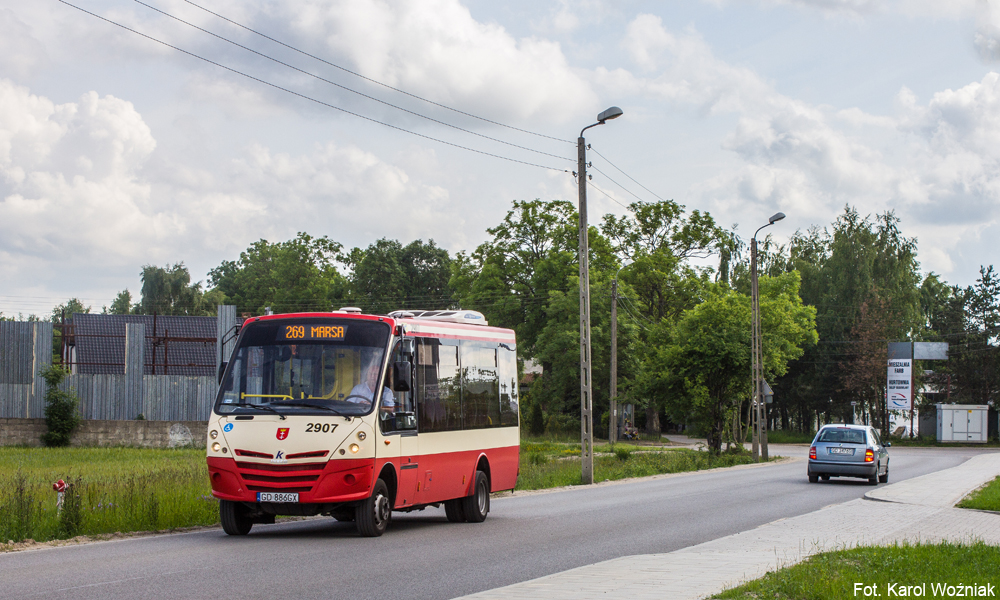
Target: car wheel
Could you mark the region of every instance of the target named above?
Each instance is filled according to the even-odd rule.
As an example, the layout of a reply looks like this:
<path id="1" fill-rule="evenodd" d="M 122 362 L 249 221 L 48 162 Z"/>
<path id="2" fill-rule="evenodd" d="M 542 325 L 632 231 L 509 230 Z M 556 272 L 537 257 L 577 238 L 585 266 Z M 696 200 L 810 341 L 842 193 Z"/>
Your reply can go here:
<path id="1" fill-rule="evenodd" d="M 868 478 L 868 483 L 871 485 L 877 485 L 879 480 L 880 479 L 878 475 L 879 468 L 877 465 L 876 469 L 875 474 L 874 474 Z"/>
<path id="2" fill-rule="evenodd" d="M 819 476 L 817 475 L 809 474 L 808 478 L 810 483 L 817 483 L 819 480 Z"/>
<path id="3" fill-rule="evenodd" d="M 887 483 L 889 478 L 889 475 L 888 466 L 887 466 L 884 474 L 880 475 L 878 478 L 879 483 Z"/>
<path id="4" fill-rule="evenodd" d="M 229 535 L 247 535 L 252 528 L 253 522 L 246 508 L 242 503 L 225 500 L 220 500 L 220 519 L 225 533 Z"/>
<path id="5" fill-rule="evenodd" d="M 477 471 L 475 476 L 473 493 L 463 499 L 463 511 L 468 522 L 475 523 L 482 522 L 485 520 L 490 508 L 489 485 L 489 481 L 485 473 L 481 471 Z"/>
<path id="6" fill-rule="evenodd" d="M 378 479 L 375 484 L 372 495 L 357 506 L 355 512 L 356 527 L 360 535 L 364 537 L 377 537 L 382 535 L 385 531 L 391 518 L 391 512 L 392 508 L 387 486 L 382 479 Z"/>

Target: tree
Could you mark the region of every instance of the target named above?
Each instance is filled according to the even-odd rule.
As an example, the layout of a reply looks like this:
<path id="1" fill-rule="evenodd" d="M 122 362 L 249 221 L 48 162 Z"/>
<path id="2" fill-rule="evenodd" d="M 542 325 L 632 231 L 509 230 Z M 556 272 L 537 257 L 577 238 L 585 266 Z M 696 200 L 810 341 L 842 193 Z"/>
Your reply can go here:
<path id="1" fill-rule="evenodd" d="M 350 280 L 350 300 L 364 310 L 384 315 L 392 310 L 405 308 L 422 309 L 448 308 L 453 302 L 448 285 L 451 274 L 451 259 L 446 250 L 436 247 L 433 240 L 426 242 L 416 240 L 404 247 L 397 241 L 384 238 L 370 245 L 367 249 L 354 248 L 346 260 L 353 270 Z"/>
<path id="2" fill-rule="evenodd" d="M 686 311 L 674 326 L 669 328 L 662 324 L 653 332 L 660 343 L 655 358 L 657 369 L 656 383 L 667 400 L 667 407 L 675 420 L 698 426 L 705 432 L 712 452 L 720 452 L 727 426 L 733 422 L 733 411 L 737 411 L 750 392 L 750 298 L 722 284 L 711 284 L 705 301 Z M 799 295 L 800 277 L 795 271 L 775 277 L 761 277 L 759 281 L 763 359 L 762 364 L 766 379 L 786 374 L 789 362 L 801 356 L 805 345 L 816 343 L 815 308 L 803 305 Z M 730 431 L 728 437 L 735 438 L 738 432 Z"/>
<path id="3" fill-rule="evenodd" d="M 936 378 L 938 384 L 950 385 L 952 400 L 974 404 L 994 404 L 1000 392 L 1000 347 L 997 342 L 1000 331 L 1000 279 L 992 266 L 980 268 L 980 275 L 975 285 L 964 288 L 953 287 L 949 300 L 935 313 L 934 328 L 939 338 L 950 343 L 949 359 L 940 366 L 943 375 Z M 950 374 L 950 382 L 945 379 Z"/>
<path id="4" fill-rule="evenodd" d="M 113 301 L 110 307 L 103 307 L 103 314 L 125 315 L 133 313 L 139 307 L 132 304 L 132 297 L 129 290 L 125 289 L 119 293 Z"/>
<path id="5" fill-rule="evenodd" d="M 79 400 L 74 393 L 61 390 L 58 388 L 67 374 L 60 366 L 50 365 L 40 374 L 46 382 L 45 401 L 46 401 L 45 414 L 47 432 L 41 436 L 41 440 L 45 446 L 54 447 L 69 446 L 72 434 L 79 425 L 81 418 L 78 409 Z"/>
<path id="6" fill-rule="evenodd" d="M 52 321 L 55 323 L 61 322 L 64 318 L 68 320 L 72 319 L 72 315 L 79 313 L 83 314 L 90 313 L 91 307 L 86 305 L 79 299 L 74 297 L 69 299 L 68 301 L 53 308 L 52 313 Z"/>
<path id="7" fill-rule="evenodd" d="M 275 243 L 262 239 L 250 245 L 236 261 L 225 261 L 209 272 L 209 283 L 213 289 L 221 294 L 221 303 L 237 305 L 239 313 L 262 314 L 267 306 L 275 312 L 293 312 L 314 310 L 328 311 L 344 297 L 348 281 L 338 271 L 336 263 L 343 260 L 342 245 L 324 236 L 317 239 L 301 231 L 290 241 Z"/>
<path id="8" fill-rule="evenodd" d="M 141 298 L 138 304 L 139 314 L 184 315 L 215 315 L 215 303 L 219 298 L 208 298 L 202 291 L 200 281 L 192 284 L 188 268 L 182 262 L 164 267 L 149 265 L 143 266 L 141 274 Z"/>

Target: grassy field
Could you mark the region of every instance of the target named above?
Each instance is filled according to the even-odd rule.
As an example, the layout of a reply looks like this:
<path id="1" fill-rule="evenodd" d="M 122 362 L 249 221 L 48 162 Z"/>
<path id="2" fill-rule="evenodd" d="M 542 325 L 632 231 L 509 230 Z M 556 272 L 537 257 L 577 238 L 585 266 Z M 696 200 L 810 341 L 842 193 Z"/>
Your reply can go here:
<path id="1" fill-rule="evenodd" d="M 129 448 L 35 448 L 1 447 L 0 452 L 0 543 L 30 539 L 41 541 L 107 533 L 159 530 L 218 523 L 218 502 L 211 496 L 203 449 L 164 450 Z M 750 463 L 747 454 L 726 454 L 712 458 L 708 453 L 650 445 L 595 445 L 595 481 L 603 481 Z M 519 491 L 581 484 L 579 443 L 536 440 L 522 442 Z M 56 510 L 57 495 L 51 484 L 60 479 L 72 484 L 61 513 Z"/>
<path id="2" fill-rule="evenodd" d="M 7 541 L 65 539 L 76 535 L 155 530 L 216 523 L 218 519 L 218 504 L 211 496 L 203 449 L 160 450 L 127 448 L 29 448 L 0 447 L 0 542 Z M 51 485 L 60 478 L 74 486 L 67 492 L 64 510 L 57 515 L 56 507 L 57 495 Z"/>
<path id="3" fill-rule="evenodd" d="M 607 444 L 595 445 L 594 481 L 614 480 L 668 473 L 673 473 L 747 464 L 753 462 L 748 453 L 723 453 L 720 457 L 693 450 L 648 445 L 618 444 L 611 446 Z M 521 445 L 520 473 L 516 490 L 532 490 L 581 484 L 580 445 L 548 441 L 523 441 Z"/>
<path id="4" fill-rule="evenodd" d="M 846 598 L 892 597 L 888 585 L 895 583 L 894 591 L 898 594 L 901 585 L 925 585 L 922 597 L 948 597 L 950 594 L 934 594 L 934 585 L 950 585 L 979 586 L 994 585 L 994 595 L 1000 581 L 1000 547 L 977 544 L 955 544 L 946 543 L 935 545 L 907 545 L 884 547 L 869 547 L 819 554 L 797 565 L 770 573 L 759 579 L 711 597 L 728 600 L 840 600 Z M 874 585 L 878 596 L 871 594 L 866 595 L 863 587 L 856 591 L 855 584 Z"/>
<path id="5" fill-rule="evenodd" d="M 1000 477 L 997 477 L 986 485 L 963 499 L 956 507 L 963 508 L 996 511 L 1000 511 Z"/>

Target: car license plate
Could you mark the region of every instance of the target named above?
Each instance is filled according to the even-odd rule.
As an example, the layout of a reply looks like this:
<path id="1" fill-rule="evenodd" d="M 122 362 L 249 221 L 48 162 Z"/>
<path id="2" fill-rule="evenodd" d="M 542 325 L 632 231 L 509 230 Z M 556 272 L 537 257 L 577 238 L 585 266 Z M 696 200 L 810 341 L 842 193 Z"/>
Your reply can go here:
<path id="1" fill-rule="evenodd" d="M 299 501 L 299 493 L 267 492 L 257 492 L 257 502 L 295 503 Z"/>
<path id="2" fill-rule="evenodd" d="M 829 448 L 829 454 L 854 455 L 854 448 L 847 448 L 835 447 L 833 448 Z"/>

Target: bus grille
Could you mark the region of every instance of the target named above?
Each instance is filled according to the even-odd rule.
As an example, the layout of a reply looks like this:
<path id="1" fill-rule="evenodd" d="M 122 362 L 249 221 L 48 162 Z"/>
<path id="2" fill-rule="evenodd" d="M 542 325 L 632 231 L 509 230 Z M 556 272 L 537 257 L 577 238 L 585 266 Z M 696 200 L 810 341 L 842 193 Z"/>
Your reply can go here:
<path id="1" fill-rule="evenodd" d="M 310 492 L 322 473 L 326 463 L 280 464 L 268 464 L 244 462 L 237 462 L 236 466 L 242 479 L 247 482 L 247 490 L 256 491 Z"/>

